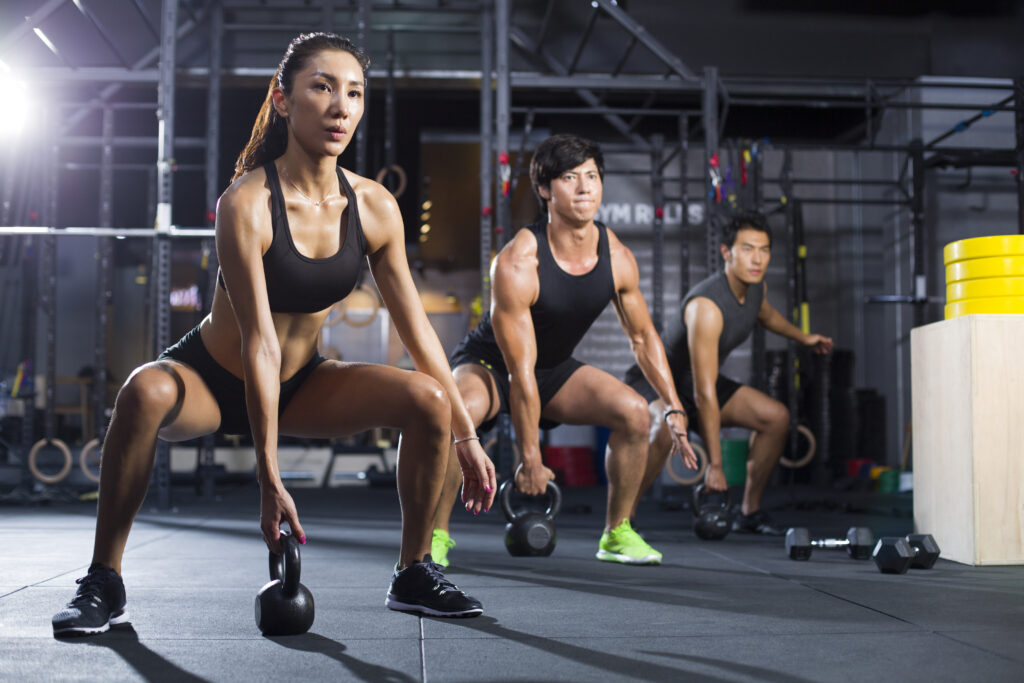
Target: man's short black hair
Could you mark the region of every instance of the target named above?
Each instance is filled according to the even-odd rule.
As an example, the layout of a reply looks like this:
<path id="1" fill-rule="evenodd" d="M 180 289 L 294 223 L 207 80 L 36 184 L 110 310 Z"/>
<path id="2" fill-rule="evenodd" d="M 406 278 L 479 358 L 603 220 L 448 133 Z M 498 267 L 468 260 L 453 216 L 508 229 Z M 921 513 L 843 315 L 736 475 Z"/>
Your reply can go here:
<path id="1" fill-rule="evenodd" d="M 556 134 L 543 141 L 534 152 L 530 167 L 530 176 L 532 187 L 540 202 L 542 209 L 546 210 L 547 201 L 540 194 L 539 187 L 550 188 L 550 182 L 565 172 L 578 166 L 590 159 L 594 159 L 600 178 L 604 179 L 604 158 L 599 146 L 593 141 L 571 134 Z"/>
<path id="2" fill-rule="evenodd" d="M 766 217 L 762 213 L 754 211 L 741 211 L 736 213 L 725 227 L 721 235 L 721 243 L 730 248 L 734 245 L 739 231 L 743 229 L 751 229 L 765 233 L 768 237 L 770 247 L 772 240 L 772 233 Z"/>

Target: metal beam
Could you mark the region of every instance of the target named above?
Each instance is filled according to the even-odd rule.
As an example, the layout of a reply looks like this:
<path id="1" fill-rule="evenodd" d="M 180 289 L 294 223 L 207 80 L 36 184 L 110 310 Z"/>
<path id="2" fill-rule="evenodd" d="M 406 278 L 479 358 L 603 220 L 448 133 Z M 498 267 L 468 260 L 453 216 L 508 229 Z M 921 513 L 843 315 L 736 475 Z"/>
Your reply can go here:
<path id="1" fill-rule="evenodd" d="M 160 236 L 154 243 L 152 276 L 154 289 L 154 352 L 159 353 L 170 344 L 170 240 L 162 235 L 169 230 L 172 223 L 174 145 L 176 32 L 179 0 L 163 0 L 162 6 L 159 68 L 161 76 L 158 93 L 158 109 L 157 194 L 156 231 Z M 154 475 L 158 497 L 157 505 L 160 510 L 169 510 L 171 506 L 170 463 L 169 443 L 159 439 L 155 459 Z"/>
<path id="2" fill-rule="evenodd" d="M 595 4 L 582 34 L 573 55 L 567 68 L 567 74 L 571 75 L 575 70 L 579 60 L 592 32 L 599 13 L 597 6 Z"/>
<path id="3" fill-rule="evenodd" d="M 681 182 L 680 194 L 681 208 L 681 233 L 680 272 L 680 301 L 689 290 L 689 268 L 690 264 L 689 243 L 689 210 L 688 182 Z M 678 123 L 678 137 L 679 177 L 684 180 L 688 171 L 689 127 L 689 117 L 685 115 L 680 115 Z"/>
<path id="4" fill-rule="evenodd" d="M 101 37 L 118 59 L 124 66 L 128 66 L 129 62 L 124 55 L 114 39 L 93 12 L 87 8 L 81 0 L 74 0 L 74 4 L 83 15 L 90 21 Z"/>
<path id="5" fill-rule="evenodd" d="M 91 102 L 71 114 L 63 127 L 66 130 L 70 130 L 120 90 L 122 86 L 122 82 L 116 82 L 104 88 Z M 132 71 L 145 69 L 158 61 L 161 56 L 161 48 L 159 44 L 144 55 L 132 65 Z M 204 7 L 197 18 L 187 20 L 180 25 L 174 33 L 177 39 L 183 38 L 196 28 L 207 9 Z M 127 79 L 119 78 L 118 81 L 122 81 Z M 163 25 L 160 30 L 163 34 Z"/>
<path id="6" fill-rule="evenodd" d="M 369 172 L 368 150 L 370 86 L 368 77 L 363 97 L 364 109 L 361 123 L 356 132 L 356 173 L 362 176 L 367 176 Z M 369 46 L 372 16 L 372 0 L 358 0 L 357 15 L 357 43 L 364 51 L 369 52 Z"/>
<path id="7" fill-rule="evenodd" d="M 648 32 L 645 28 L 626 13 L 618 4 L 616 0 L 593 0 L 592 4 L 599 6 L 614 20 L 618 23 L 646 47 L 673 72 L 684 79 L 699 84 L 702 79 Z"/>
<path id="8" fill-rule="evenodd" d="M 69 1 L 67 0 L 49 0 L 45 4 L 30 15 L 24 17 L 22 23 L 9 31 L 0 39 L 0 55 L 4 52 L 15 42 L 29 33 L 49 16 Z"/>
<path id="9" fill-rule="evenodd" d="M 496 119 L 495 142 L 498 154 L 497 201 L 497 247 L 499 251 L 509 239 L 511 230 L 511 216 L 510 197 L 508 191 L 510 179 L 509 134 L 511 119 L 510 57 L 509 53 L 513 30 L 510 25 L 511 0 L 495 0 L 496 94 L 495 107 Z"/>
<path id="10" fill-rule="evenodd" d="M 565 66 L 549 55 L 538 51 L 537 47 L 530 37 L 521 30 L 515 27 L 510 27 L 508 31 L 510 38 L 515 45 L 526 53 L 529 58 L 539 61 L 548 68 L 558 74 L 555 78 L 566 83 L 566 89 L 572 90 L 591 107 L 601 107 L 600 98 L 589 89 L 579 87 L 578 76 L 568 76 L 568 71 Z M 604 115 L 603 118 L 619 132 L 640 148 L 645 150 L 649 148 L 649 144 L 646 139 L 630 130 L 629 126 L 622 118 L 615 115 Z M 633 79 L 624 79 L 608 78 L 607 80 L 614 81 L 618 80 L 629 81 Z M 511 81 L 511 87 L 517 87 L 514 77 Z"/>
<path id="11" fill-rule="evenodd" d="M 493 230 L 493 209 L 492 200 L 494 196 L 493 177 L 494 159 L 492 143 L 494 127 L 493 110 L 494 101 L 492 75 L 494 56 L 494 8 L 492 0 L 484 0 L 481 14 L 481 64 L 482 76 L 480 85 L 480 252 L 481 294 L 481 311 L 488 311 L 490 307 L 491 286 L 489 270 Z"/>
<path id="12" fill-rule="evenodd" d="M 551 75 L 517 72 L 512 75 L 512 87 L 526 89 L 544 89 L 582 91 L 609 90 L 620 91 L 639 91 L 700 92 L 701 85 L 675 78 L 665 78 L 661 76 L 632 75 L 628 77 L 593 74 L 576 74 L 571 76 L 552 68 L 558 75 Z M 532 43 L 527 36 L 518 29 L 513 28 L 512 33 L 517 42 L 521 38 L 525 39 L 525 45 L 520 45 L 529 54 Z"/>
<path id="13" fill-rule="evenodd" d="M 665 199 L 662 169 L 665 140 L 663 134 L 656 134 L 652 137 L 650 149 L 650 161 L 651 197 L 654 214 L 652 226 L 652 290 L 651 303 L 652 321 L 659 334 L 664 331 L 664 207 Z"/>
<path id="14" fill-rule="evenodd" d="M 704 67 L 704 88 L 702 98 L 702 119 L 705 136 L 704 157 L 702 161 L 702 172 L 705 177 L 706 266 L 708 274 L 717 273 L 721 266 L 721 259 L 718 247 L 718 233 L 715 188 L 711 173 L 719 171 L 711 167 L 711 160 L 717 155 L 719 146 L 718 133 L 718 87 L 719 81 L 717 67 Z"/>
<path id="15" fill-rule="evenodd" d="M 215 221 L 216 204 L 219 193 L 218 178 L 219 161 L 221 76 L 223 27 L 223 9 L 219 3 L 215 3 L 210 19 L 209 52 L 210 75 L 207 87 L 207 142 L 205 150 L 205 183 L 206 217 L 209 225 L 213 225 Z"/>

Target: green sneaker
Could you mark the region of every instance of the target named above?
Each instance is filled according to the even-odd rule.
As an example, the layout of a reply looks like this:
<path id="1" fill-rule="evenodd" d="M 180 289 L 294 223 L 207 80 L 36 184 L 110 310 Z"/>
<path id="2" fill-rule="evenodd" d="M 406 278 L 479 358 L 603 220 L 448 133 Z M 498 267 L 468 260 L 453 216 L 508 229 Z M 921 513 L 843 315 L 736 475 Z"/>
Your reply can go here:
<path id="1" fill-rule="evenodd" d="M 441 566 L 447 568 L 450 564 L 447 556 L 449 549 L 454 548 L 456 544 L 451 538 L 448 533 L 440 529 L 434 529 L 432 537 L 431 550 L 432 561 Z"/>
<path id="2" fill-rule="evenodd" d="M 639 565 L 660 565 L 662 560 L 662 554 L 653 548 L 638 534 L 632 528 L 627 518 L 616 528 L 602 534 L 596 556 L 598 560 Z"/>

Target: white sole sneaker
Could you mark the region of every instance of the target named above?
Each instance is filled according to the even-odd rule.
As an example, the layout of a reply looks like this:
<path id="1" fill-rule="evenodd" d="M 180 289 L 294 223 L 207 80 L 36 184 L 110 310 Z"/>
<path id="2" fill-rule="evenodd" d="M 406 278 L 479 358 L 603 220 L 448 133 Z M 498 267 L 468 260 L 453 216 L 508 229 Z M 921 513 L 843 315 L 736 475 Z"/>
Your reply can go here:
<path id="1" fill-rule="evenodd" d="M 649 554 L 640 558 L 634 557 L 627 555 L 614 553 L 600 548 L 596 554 L 596 558 L 603 561 L 637 565 L 661 565 L 661 556 Z"/>
<path id="2" fill-rule="evenodd" d="M 110 627 L 126 623 L 130 621 L 127 611 L 124 611 L 118 615 L 112 616 L 107 623 L 96 627 L 67 627 L 60 629 L 54 629 L 54 635 L 91 635 L 103 633 L 108 631 Z"/>
<path id="3" fill-rule="evenodd" d="M 477 608 L 454 612 L 447 612 L 439 611 L 423 605 L 402 602 L 389 593 L 386 599 L 385 606 L 390 609 L 397 611 L 410 612 L 416 612 L 430 616 L 456 618 L 462 618 L 479 616 L 483 612 L 482 608 Z"/>

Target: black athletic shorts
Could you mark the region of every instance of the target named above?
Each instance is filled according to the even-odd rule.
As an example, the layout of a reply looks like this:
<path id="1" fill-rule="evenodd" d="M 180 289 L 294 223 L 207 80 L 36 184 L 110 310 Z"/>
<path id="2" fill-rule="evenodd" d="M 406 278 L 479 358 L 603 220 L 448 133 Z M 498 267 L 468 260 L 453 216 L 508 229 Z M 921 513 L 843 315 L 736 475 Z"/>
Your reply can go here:
<path id="1" fill-rule="evenodd" d="M 468 339 L 463 339 L 452 353 L 449 364 L 453 370 L 462 365 L 480 365 L 486 369 L 494 379 L 497 387 L 500 403 L 499 410 L 494 417 L 480 425 L 480 431 L 488 431 L 496 424 L 498 414 L 510 412 L 509 404 L 510 386 L 509 373 L 499 349 L 483 344 L 476 343 Z M 541 409 L 545 407 L 574 372 L 585 364 L 577 359 L 571 357 L 554 367 L 535 370 Z M 539 425 L 541 429 L 552 429 L 561 423 L 542 418 Z"/>
<path id="2" fill-rule="evenodd" d="M 698 412 L 694 394 L 694 382 L 691 372 L 687 371 L 673 377 L 677 393 L 688 416 L 690 425 L 695 429 L 699 424 Z M 624 382 L 636 391 L 650 403 L 659 398 L 656 392 L 635 364 L 627 372 L 624 378 Z M 719 373 L 716 383 L 716 391 L 719 407 L 723 407 L 730 398 L 744 385 Z"/>
<path id="3" fill-rule="evenodd" d="M 218 431 L 227 434 L 252 435 L 247 412 L 244 381 L 227 371 L 210 355 L 203 343 L 197 326 L 191 330 L 179 341 L 161 353 L 157 360 L 173 360 L 189 366 L 199 374 L 213 395 L 220 409 L 221 421 Z M 325 358 L 316 351 L 307 363 L 287 380 L 281 383 L 278 410 L 279 418 L 304 381 Z"/>

